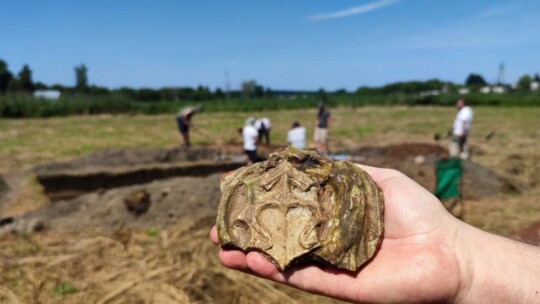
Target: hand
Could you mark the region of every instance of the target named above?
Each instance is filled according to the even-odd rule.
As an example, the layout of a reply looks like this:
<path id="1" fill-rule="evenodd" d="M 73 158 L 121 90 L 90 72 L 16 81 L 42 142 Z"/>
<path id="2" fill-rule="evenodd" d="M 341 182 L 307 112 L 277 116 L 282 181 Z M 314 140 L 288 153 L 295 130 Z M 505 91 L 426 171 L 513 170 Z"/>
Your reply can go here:
<path id="1" fill-rule="evenodd" d="M 219 258 L 224 266 L 249 273 L 307 291 L 347 301 L 393 303 L 407 302 L 456 300 L 460 295 L 460 291 L 465 289 L 461 277 L 456 241 L 461 224 L 447 212 L 432 194 L 398 171 L 364 166 L 359 166 L 372 176 L 382 190 L 385 198 L 384 233 L 380 248 L 373 259 L 358 272 L 350 273 L 329 267 L 325 268 L 310 265 L 281 272 L 260 253 L 254 252 L 245 253 L 241 251 L 220 249 Z M 213 226 L 210 236 L 212 241 L 218 243 L 216 226 Z"/>

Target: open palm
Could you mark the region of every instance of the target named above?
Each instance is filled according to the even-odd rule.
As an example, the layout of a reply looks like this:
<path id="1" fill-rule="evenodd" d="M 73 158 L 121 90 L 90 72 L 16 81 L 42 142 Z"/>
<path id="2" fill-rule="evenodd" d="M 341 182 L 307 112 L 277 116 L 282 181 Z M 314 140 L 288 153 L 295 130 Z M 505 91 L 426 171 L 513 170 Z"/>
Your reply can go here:
<path id="1" fill-rule="evenodd" d="M 360 166 L 372 176 L 384 193 L 385 203 L 384 235 L 379 250 L 371 261 L 356 273 L 343 272 L 331 267 L 307 266 L 280 271 L 260 253 L 254 252 L 245 253 L 237 250 L 220 250 L 219 257 L 224 266 L 246 272 L 310 292 L 348 301 L 357 302 L 397 303 L 451 300 L 456 298 L 460 287 L 460 268 L 455 252 L 455 238 L 457 233 L 455 219 L 447 212 L 433 195 L 398 171 L 364 166 Z M 213 226 L 210 237 L 214 243 L 218 243 L 216 227 Z"/>

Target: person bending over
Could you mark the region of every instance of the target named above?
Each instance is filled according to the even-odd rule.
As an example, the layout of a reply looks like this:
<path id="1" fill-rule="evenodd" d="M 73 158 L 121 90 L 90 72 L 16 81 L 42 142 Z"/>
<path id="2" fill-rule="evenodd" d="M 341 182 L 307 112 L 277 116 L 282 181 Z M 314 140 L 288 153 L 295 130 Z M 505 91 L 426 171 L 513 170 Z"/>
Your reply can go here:
<path id="1" fill-rule="evenodd" d="M 188 106 L 179 111 L 176 116 L 176 119 L 181 138 L 184 146 L 187 147 L 191 146 L 189 132 L 193 126 L 192 121 L 193 116 L 198 112 L 202 112 L 202 106 L 194 107 Z"/>

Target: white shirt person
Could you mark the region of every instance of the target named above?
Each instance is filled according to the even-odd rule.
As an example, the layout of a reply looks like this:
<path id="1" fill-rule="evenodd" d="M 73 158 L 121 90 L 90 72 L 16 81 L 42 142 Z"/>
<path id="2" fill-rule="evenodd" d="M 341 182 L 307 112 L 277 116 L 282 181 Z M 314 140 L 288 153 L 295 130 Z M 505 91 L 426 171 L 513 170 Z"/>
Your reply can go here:
<path id="1" fill-rule="evenodd" d="M 292 126 L 292 128 L 288 131 L 287 136 L 287 143 L 292 146 L 298 149 L 305 149 L 306 145 L 306 129 L 303 127 L 301 127 L 299 122 L 295 121 Z"/>

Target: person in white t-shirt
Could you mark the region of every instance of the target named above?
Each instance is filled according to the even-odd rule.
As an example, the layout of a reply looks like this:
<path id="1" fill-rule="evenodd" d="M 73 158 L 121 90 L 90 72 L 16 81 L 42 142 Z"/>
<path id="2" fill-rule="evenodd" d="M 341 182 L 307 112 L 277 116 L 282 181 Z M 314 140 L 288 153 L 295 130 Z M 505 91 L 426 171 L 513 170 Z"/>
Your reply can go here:
<path id="1" fill-rule="evenodd" d="M 288 131 L 287 136 L 287 143 L 292 146 L 298 149 L 305 149 L 306 135 L 306 129 L 303 127 L 301 127 L 299 122 L 295 121 L 292 126 L 292 128 Z"/>
<path id="2" fill-rule="evenodd" d="M 252 116 L 246 119 L 245 126 L 242 128 L 243 144 L 244 151 L 248 159 L 246 164 L 251 165 L 259 160 L 256 153 L 256 145 L 259 134 L 255 126 L 255 120 Z"/>
<path id="3" fill-rule="evenodd" d="M 258 130 L 259 134 L 259 142 L 262 143 L 264 138 L 266 142 L 266 146 L 270 144 L 270 139 L 271 121 L 266 117 L 262 117 L 264 118 L 257 119 L 255 123 L 255 128 Z"/>
<path id="4" fill-rule="evenodd" d="M 459 99 L 456 103 L 456 105 L 458 112 L 454 121 L 453 128 L 453 137 L 452 142 L 450 148 L 450 156 L 456 157 L 457 155 L 463 159 L 467 159 L 469 156 L 469 150 L 467 144 L 467 138 L 470 132 L 472 124 L 473 118 L 473 112 L 470 106 L 467 105 L 464 99 Z"/>

